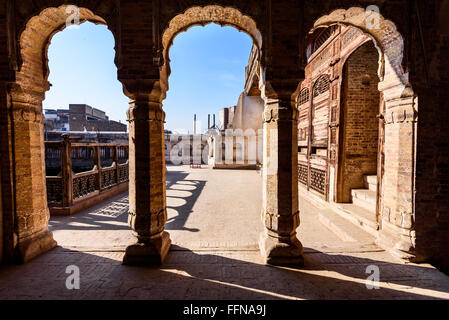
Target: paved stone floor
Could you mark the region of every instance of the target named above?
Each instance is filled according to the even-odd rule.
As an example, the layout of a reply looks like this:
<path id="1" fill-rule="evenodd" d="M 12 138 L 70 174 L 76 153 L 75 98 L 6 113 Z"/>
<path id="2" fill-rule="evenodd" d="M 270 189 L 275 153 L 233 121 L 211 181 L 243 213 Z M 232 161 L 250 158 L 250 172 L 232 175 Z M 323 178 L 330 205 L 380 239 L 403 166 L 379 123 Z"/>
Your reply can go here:
<path id="1" fill-rule="evenodd" d="M 260 219 L 261 189 L 261 178 L 256 171 L 193 169 L 182 167 L 169 167 L 167 178 L 168 230 L 174 243 L 165 263 L 160 267 L 133 267 L 121 265 L 124 247 L 133 240 L 126 222 L 127 194 L 122 194 L 87 210 L 69 217 L 53 217 L 49 225 L 60 246 L 24 265 L 0 267 L 0 299 L 424 299 L 449 299 L 449 278 L 429 265 L 404 264 L 376 246 L 370 236 L 362 236 L 358 242 L 343 241 L 319 222 L 318 209 L 304 199 L 301 199 L 301 225 L 298 229 L 298 236 L 305 248 L 305 267 L 299 268 L 266 266 L 262 263 L 257 246 L 258 237 L 262 227 Z M 68 290 L 65 285 L 67 277 L 66 267 L 74 264 L 80 268 L 80 290 Z M 372 265 L 379 267 L 379 289 L 368 290 L 366 286 L 367 267 Z"/>

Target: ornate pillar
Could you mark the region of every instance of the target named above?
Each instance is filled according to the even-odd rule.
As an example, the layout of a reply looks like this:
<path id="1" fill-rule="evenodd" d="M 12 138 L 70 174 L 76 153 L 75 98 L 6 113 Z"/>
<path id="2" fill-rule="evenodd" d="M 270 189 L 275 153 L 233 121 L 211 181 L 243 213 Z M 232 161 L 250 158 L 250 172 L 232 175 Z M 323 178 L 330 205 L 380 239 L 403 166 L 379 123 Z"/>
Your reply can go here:
<path id="1" fill-rule="evenodd" d="M 48 228 L 48 223 L 50 215 L 47 203 L 45 163 L 44 130 L 42 108 L 43 92 L 38 92 L 14 84 L 10 87 L 7 105 L 9 112 L 9 118 L 11 149 L 10 157 L 13 164 L 12 176 L 13 190 L 12 198 L 14 202 L 12 220 L 13 218 L 13 238 L 14 260 L 20 262 L 26 262 L 42 253 L 54 248 L 57 244 Z"/>
<path id="2" fill-rule="evenodd" d="M 11 135 L 12 124 L 10 120 L 10 109 L 8 108 L 9 96 L 7 83 L 3 81 L 0 81 L 0 155 L 1 153 L 0 161 L 1 181 L 2 189 L 1 194 L 2 198 L 1 202 L 2 224 L 2 253 L 3 261 L 9 262 L 13 261 L 14 253 L 14 191 L 13 172 L 14 166 L 12 154 L 12 146 Z"/>
<path id="3" fill-rule="evenodd" d="M 115 180 L 116 185 L 120 184 L 119 173 L 120 175 L 119 164 L 119 146 L 115 145 L 113 149 L 113 153 L 115 165 L 115 170 L 116 182 Z"/>
<path id="4" fill-rule="evenodd" d="M 168 232 L 163 231 L 167 217 L 166 206 L 165 168 L 164 128 L 165 113 L 162 108 L 160 91 L 158 89 L 159 83 L 151 83 L 151 90 L 130 94 L 133 98 L 128 111 L 129 131 L 129 214 L 128 221 L 137 239 L 136 243 L 127 247 L 123 263 L 137 265 L 162 264 L 169 250 L 171 242 Z"/>
<path id="5" fill-rule="evenodd" d="M 73 205 L 73 182 L 72 159 L 72 153 L 71 142 L 69 136 L 64 136 L 63 146 L 61 150 L 61 163 L 62 167 L 61 167 L 63 183 L 63 190 L 62 203 L 63 207 L 67 208 Z"/>
<path id="6" fill-rule="evenodd" d="M 265 100 L 264 123 L 263 184 L 263 200 L 262 217 L 265 228 L 261 235 L 259 244 L 262 255 L 266 263 L 278 265 L 303 265 L 303 248 L 301 242 L 297 239 L 296 230 L 299 225 L 297 158 L 297 110 L 294 106 L 294 100 L 292 96 L 294 89 L 281 95 L 268 96 L 264 89 Z"/>
<path id="7" fill-rule="evenodd" d="M 385 109 L 383 116 L 385 124 L 384 155 L 383 171 L 380 206 L 379 211 L 381 222 L 377 243 L 382 247 L 399 257 L 405 259 L 413 259 L 415 255 L 415 209 L 414 205 L 415 181 L 416 139 L 417 117 L 417 98 L 410 89 L 401 84 L 393 85 L 385 83 L 379 83 L 379 89 L 384 93 Z"/>
<path id="8" fill-rule="evenodd" d="M 92 147 L 93 154 L 94 166 L 96 167 L 97 173 L 96 182 L 98 190 L 101 191 L 102 189 L 102 175 L 101 168 L 102 170 L 101 163 L 101 147 L 97 145 Z"/>

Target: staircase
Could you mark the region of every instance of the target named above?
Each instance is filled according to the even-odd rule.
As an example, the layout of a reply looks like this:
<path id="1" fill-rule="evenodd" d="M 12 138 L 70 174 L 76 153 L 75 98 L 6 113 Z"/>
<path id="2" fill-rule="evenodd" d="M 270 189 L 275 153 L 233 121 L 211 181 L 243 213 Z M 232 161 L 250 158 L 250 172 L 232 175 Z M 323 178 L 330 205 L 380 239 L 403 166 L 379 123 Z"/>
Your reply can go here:
<path id="1" fill-rule="evenodd" d="M 354 205 L 361 208 L 373 213 L 375 217 L 377 198 L 376 200 L 377 190 L 377 176 L 364 176 L 364 181 L 365 189 L 352 189 L 351 191 L 352 201 Z"/>
<path id="2" fill-rule="evenodd" d="M 337 212 L 354 223 L 360 226 L 372 235 L 376 235 L 378 228 L 376 213 L 377 193 L 377 176 L 373 175 L 364 176 L 364 189 L 351 189 L 352 203 L 340 204 L 336 204 Z"/>

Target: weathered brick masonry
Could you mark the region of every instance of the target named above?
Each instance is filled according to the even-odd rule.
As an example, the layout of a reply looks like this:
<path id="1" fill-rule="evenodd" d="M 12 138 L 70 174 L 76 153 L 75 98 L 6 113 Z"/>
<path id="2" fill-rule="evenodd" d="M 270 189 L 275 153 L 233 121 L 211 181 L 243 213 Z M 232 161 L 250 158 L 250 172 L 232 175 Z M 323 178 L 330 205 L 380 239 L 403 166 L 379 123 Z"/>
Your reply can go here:
<path id="1" fill-rule="evenodd" d="M 172 0 L 115 1 L 75 0 L 70 3 L 79 6 L 81 19 L 106 24 L 114 35 L 118 76 L 131 103 L 128 113 L 130 138 L 130 225 L 137 235 L 137 244 L 128 248 L 124 263 L 147 263 L 162 262 L 170 244 L 169 235 L 164 230 L 166 215 L 165 199 L 164 118 L 162 103 L 168 86 L 169 66 L 168 51 L 174 37 L 192 25 L 214 22 L 237 27 L 252 36 L 260 51 L 261 95 L 265 102 L 264 123 L 266 148 L 264 155 L 263 215 L 266 229 L 261 238 L 261 250 L 268 263 L 301 263 L 302 257 L 301 244 L 294 233 L 299 222 L 298 201 L 298 145 L 296 100 L 305 77 L 307 33 L 315 27 L 325 27 L 337 23 L 358 27 L 374 40 L 381 55 L 379 87 L 385 106 L 383 114 L 385 129 L 383 191 L 385 195 L 379 208 L 382 220 L 379 239 L 408 258 L 419 257 L 433 260 L 447 266 L 449 215 L 448 191 L 449 185 L 448 92 L 449 72 L 446 58 L 448 52 L 447 1 L 331 1 L 255 1 L 214 1 L 214 6 L 207 0 L 176 1 Z M 48 209 L 45 189 L 42 102 L 49 87 L 48 80 L 47 49 L 52 35 L 64 28 L 68 14 L 63 0 L 0 0 L 0 134 L 3 229 L 3 260 L 26 261 L 56 245 L 48 231 Z M 375 3 L 380 7 L 379 26 L 373 29 L 367 21 L 374 16 L 364 8 Z M 418 99 L 421 106 L 418 120 Z"/>
<path id="2" fill-rule="evenodd" d="M 340 164 L 344 180 L 340 182 L 342 190 L 341 202 L 348 202 L 349 200 L 351 189 L 363 188 L 363 175 L 377 175 L 378 140 L 379 122 L 377 116 L 379 113 L 379 98 L 377 68 L 378 70 L 378 54 L 372 42 L 368 42 L 363 45 L 354 52 L 346 61 L 342 76 L 344 84 L 342 90 L 342 100 L 344 104 L 340 111 L 344 113 L 340 122 L 342 126 L 341 139 L 342 148 L 340 156 Z"/>

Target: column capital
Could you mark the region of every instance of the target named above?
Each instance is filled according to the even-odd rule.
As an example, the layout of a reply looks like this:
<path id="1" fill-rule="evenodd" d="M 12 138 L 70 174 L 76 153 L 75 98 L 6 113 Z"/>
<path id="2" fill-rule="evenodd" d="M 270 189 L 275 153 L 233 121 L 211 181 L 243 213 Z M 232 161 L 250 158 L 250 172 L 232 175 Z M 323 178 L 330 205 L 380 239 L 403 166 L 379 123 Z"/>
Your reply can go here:
<path id="1" fill-rule="evenodd" d="M 123 86 L 123 90 L 126 96 L 128 96 L 131 100 L 136 101 L 144 101 L 144 100 L 162 102 L 162 95 L 160 79 L 156 78 L 154 79 L 125 79 L 121 80 Z"/>
<path id="2" fill-rule="evenodd" d="M 383 117 L 385 124 L 404 123 L 413 123 L 417 122 L 418 116 L 418 112 L 417 108 L 418 102 L 418 98 L 414 96 L 407 96 L 405 97 L 392 99 L 385 101 L 385 111 Z"/>
<path id="3" fill-rule="evenodd" d="M 136 121 L 154 121 L 165 122 L 165 113 L 162 109 L 162 94 L 159 79 L 145 79 L 143 80 L 128 80 L 124 81 L 124 87 L 126 88 L 128 97 L 131 99 L 129 108 L 127 111 L 127 115 L 129 123 Z"/>
<path id="4" fill-rule="evenodd" d="M 383 93 L 384 99 L 386 101 L 392 100 L 409 97 L 413 96 L 414 94 L 413 90 L 411 86 L 408 82 L 404 82 L 400 79 L 396 77 L 389 76 L 384 78 L 383 81 L 379 82 L 378 86 L 378 90 Z"/>
<path id="5" fill-rule="evenodd" d="M 128 122 L 141 121 L 152 121 L 165 122 L 165 113 L 162 108 L 162 104 L 155 102 L 151 102 L 147 100 L 141 100 L 137 101 L 135 100 L 130 102 L 130 106 L 127 112 L 127 116 Z"/>
<path id="6" fill-rule="evenodd" d="M 27 122 L 38 123 L 42 124 L 44 121 L 44 117 L 42 111 L 38 108 L 34 106 L 26 104 L 16 102 L 10 107 L 12 111 L 13 118 L 12 120 L 17 123 L 20 122 Z"/>
<path id="7" fill-rule="evenodd" d="M 291 106 L 295 105 L 296 98 L 299 93 L 301 83 L 304 79 L 304 77 L 297 78 L 277 79 L 270 79 L 266 78 L 261 88 L 261 94 L 263 99 L 269 104 L 270 104 L 277 100 L 289 101 Z"/>
<path id="8" fill-rule="evenodd" d="M 296 121 L 298 117 L 298 110 L 288 105 L 285 106 L 277 104 L 267 104 L 264 111 L 263 116 L 263 121 L 267 123 L 273 122 L 286 121 Z"/>

